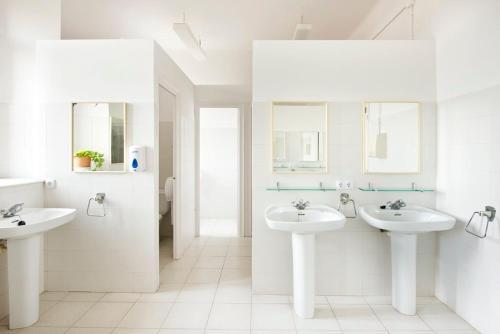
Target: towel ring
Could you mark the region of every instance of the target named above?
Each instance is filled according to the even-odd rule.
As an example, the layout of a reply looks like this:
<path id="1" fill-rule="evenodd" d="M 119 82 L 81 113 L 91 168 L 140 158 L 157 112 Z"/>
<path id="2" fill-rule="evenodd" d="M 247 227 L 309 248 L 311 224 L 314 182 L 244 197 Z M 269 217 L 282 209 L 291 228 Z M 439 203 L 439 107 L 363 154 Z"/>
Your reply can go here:
<path id="1" fill-rule="evenodd" d="M 496 210 L 494 207 L 490 206 L 486 206 L 484 211 L 475 211 L 472 215 L 467 224 L 465 228 L 465 231 L 470 234 L 476 237 L 483 239 L 487 236 L 488 229 L 490 222 L 492 222 L 495 218 L 496 214 Z M 487 219 L 485 230 L 483 234 L 478 234 L 468 227 L 471 225 L 471 224 L 473 220 L 476 215 L 482 218 L 482 217 L 486 217 Z"/>

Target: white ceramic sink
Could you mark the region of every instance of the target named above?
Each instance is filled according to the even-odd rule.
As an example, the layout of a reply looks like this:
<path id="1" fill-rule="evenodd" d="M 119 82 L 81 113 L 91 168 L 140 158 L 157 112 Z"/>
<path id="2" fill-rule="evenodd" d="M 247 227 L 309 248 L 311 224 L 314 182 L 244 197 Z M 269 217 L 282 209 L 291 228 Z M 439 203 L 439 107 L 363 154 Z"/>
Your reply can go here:
<path id="1" fill-rule="evenodd" d="M 19 217 L 5 218 L 0 218 L 0 239 L 23 239 L 28 237 L 33 234 L 42 233 L 64 224 L 74 219 L 76 213 L 76 209 L 60 208 L 25 208 L 19 214 L 23 221 L 25 221 L 26 225 L 19 226 L 15 223 L 12 222 L 20 219 Z"/>
<path id="2" fill-rule="evenodd" d="M 392 277 L 392 303 L 395 308 L 403 314 L 412 315 L 416 314 L 416 277 L 417 235 L 421 233 L 448 230 L 454 227 L 456 219 L 450 216 L 421 206 L 407 206 L 399 210 L 381 209 L 376 205 L 369 205 L 360 207 L 359 211 L 362 218 L 369 224 L 379 229 L 390 231 L 391 247 Z"/>
<path id="3" fill-rule="evenodd" d="M 0 218 L 0 239 L 7 239 L 8 271 L 9 297 L 9 325 L 11 329 L 27 327 L 36 322 L 39 316 L 39 278 L 41 237 L 43 233 L 67 223 L 74 219 L 76 213 L 76 209 L 56 208 L 27 208 L 19 212 L 17 216 L 9 218 Z M 24 221 L 25 225 L 18 226 L 16 220 Z"/>
<path id="4" fill-rule="evenodd" d="M 268 225 L 271 229 L 302 234 L 307 233 L 317 233 L 335 230 L 343 227 L 345 223 L 345 217 L 338 211 L 328 206 L 320 205 L 309 206 L 306 210 L 298 210 L 291 206 L 272 206 L 267 209 L 266 214 L 266 220 Z"/>
<path id="5" fill-rule="evenodd" d="M 339 229 L 343 227 L 345 223 L 345 216 L 336 210 L 328 206 L 322 205 L 313 205 L 304 210 L 298 210 L 294 207 L 290 206 L 271 206 L 265 212 L 265 217 L 268 227 L 274 230 L 292 233 L 293 269 L 293 280 L 294 308 L 296 313 L 303 318 L 312 318 L 314 315 L 315 283 L 315 234 L 322 233 Z"/>
<path id="6" fill-rule="evenodd" d="M 410 233 L 418 233 L 447 230 L 453 228 L 455 222 L 455 218 L 436 211 L 419 206 L 407 206 L 399 210 L 381 209 L 375 205 L 368 205 L 360 208 L 360 214 L 363 219 L 371 225 L 377 228 L 395 232 Z"/>

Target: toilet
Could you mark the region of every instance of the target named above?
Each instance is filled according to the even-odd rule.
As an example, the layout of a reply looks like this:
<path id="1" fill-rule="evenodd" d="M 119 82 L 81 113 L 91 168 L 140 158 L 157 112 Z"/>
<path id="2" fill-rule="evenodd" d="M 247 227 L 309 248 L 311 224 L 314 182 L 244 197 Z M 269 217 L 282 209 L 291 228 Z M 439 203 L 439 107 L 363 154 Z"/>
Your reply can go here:
<path id="1" fill-rule="evenodd" d="M 164 189 L 161 189 L 159 194 L 160 198 L 159 203 L 159 220 L 161 220 L 163 216 L 169 212 L 171 208 L 171 203 L 173 199 L 173 184 L 174 180 L 173 177 L 168 177 L 165 182 Z"/>

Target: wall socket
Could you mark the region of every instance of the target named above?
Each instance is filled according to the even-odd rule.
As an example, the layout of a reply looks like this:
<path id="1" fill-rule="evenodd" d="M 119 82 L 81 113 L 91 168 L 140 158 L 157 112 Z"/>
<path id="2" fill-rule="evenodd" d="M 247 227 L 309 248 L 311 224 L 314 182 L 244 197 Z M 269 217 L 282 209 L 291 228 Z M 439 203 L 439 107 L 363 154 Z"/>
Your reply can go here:
<path id="1" fill-rule="evenodd" d="M 353 189 L 353 182 L 350 180 L 336 180 L 336 189 L 339 190 L 349 190 Z"/>

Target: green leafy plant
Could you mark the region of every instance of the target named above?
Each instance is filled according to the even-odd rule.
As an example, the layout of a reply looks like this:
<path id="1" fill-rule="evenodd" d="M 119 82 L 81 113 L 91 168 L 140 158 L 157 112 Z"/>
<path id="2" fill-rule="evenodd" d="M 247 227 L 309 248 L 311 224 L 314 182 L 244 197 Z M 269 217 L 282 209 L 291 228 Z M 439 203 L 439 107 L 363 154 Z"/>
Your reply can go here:
<path id="1" fill-rule="evenodd" d="M 84 150 L 76 152 L 74 156 L 80 158 L 85 157 L 89 157 L 94 164 L 94 168 L 91 170 L 95 171 L 97 169 L 102 167 L 105 160 L 103 155 L 105 154 L 94 151 L 87 150 Z"/>

